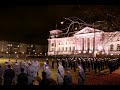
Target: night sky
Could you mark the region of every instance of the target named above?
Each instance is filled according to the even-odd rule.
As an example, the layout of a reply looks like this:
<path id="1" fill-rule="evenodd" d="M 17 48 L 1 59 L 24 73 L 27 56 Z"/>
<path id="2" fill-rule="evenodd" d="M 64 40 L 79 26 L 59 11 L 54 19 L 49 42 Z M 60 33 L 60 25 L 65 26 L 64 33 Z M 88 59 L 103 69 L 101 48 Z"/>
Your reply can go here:
<path id="1" fill-rule="evenodd" d="M 94 17 L 95 15 L 95 19 L 94 20 L 102 20 L 106 19 L 106 11 L 113 15 L 114 16 L 120 17 L 120 8 L 119 6 L 107 5 L 47 5 L 43 4 L 43 5 L 35 3 L 25 3 L 17 2 L 19 3 L 15 3 L 5 4 L 4 2 L 2 6 L 0 6 L 0 40 L 16 41 L 21 42 L 32 43 L 46 45 L 47 43 L 47 39 L 49 36 L 49 31 L 55 29 L 56 24 L 57 22 L 58 28 L 59 29 L 63 28 L 62 27 L 60 24 L 60 22 L 64 19 L 61 17 L 68 17 L 75 16 L 82 19 L 90 24 L 93 20 L 91 19 L 93 14 Z M 90 15 L 91 13 L 91 17 Z"/>

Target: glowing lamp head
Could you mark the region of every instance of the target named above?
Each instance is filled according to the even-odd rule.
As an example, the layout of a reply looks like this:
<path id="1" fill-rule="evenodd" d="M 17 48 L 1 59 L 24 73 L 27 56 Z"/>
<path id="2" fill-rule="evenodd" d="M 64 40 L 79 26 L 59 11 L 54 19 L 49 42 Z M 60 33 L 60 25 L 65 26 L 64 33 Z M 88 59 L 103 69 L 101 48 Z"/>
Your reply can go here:
<path id="1" fill-rule="evenodd" d="M 64 22 L 61 22 L 62 25 Z"/>
<path id="2" fill-rule="evenodd" d="M 92 51 L 89 51 L 89 53 L 92 53 Z"/>
<path id="3" fill-rule="evenodd" d="M 86 51 L 83 51 L 83 53 L 86 53 Z"/>
<path id="4" fill-rule="evenodd" d="M 81 53 L 81 51 L 78 52 Z"/>
<path id="5" fill-rule="evenodd" d="M 114 54 L 109 54 L 112 56 Z"/>

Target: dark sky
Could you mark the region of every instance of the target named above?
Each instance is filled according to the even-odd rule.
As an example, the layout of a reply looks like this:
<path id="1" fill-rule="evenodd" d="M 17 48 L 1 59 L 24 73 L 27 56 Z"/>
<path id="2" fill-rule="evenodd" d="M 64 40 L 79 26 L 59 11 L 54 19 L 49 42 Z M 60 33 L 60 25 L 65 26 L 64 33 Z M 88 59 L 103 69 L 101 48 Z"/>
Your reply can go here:
<path id="1" fill-rule="evenodd" d="M 3 4 L 3 6 L 0 6 L 0 40 L 5 40 L 14 41 L 31 43 L 42 44 L 47 44 L 47 39 L 49 35 L 49 31 L 56 28 L 55 27 L 56 23 L 60 26 L 57 27 L 60 28 L 62 27 L 58 24 L 62 21 L 62 17 L 68 17 L 72 16 L 81 17 L 88 17 L 91 12 L 93 12 L 96 16 L 100 16 L 96 18 L 98 18 L 101 20 L 105 18 L 105 14 L 106 10 L 113 15 L 115 15 L 119 16 L 120 9 L 119 6 L 99 5 L 41 5 L 34 3 L 35 4 L 29 3 L 31 4 L 27 3 L 15 3 L 13 4 L 6 4 L 8 5 Z M 86 18 L 85 20 L 89 22 L 88 18 L 87 20 Z"/>

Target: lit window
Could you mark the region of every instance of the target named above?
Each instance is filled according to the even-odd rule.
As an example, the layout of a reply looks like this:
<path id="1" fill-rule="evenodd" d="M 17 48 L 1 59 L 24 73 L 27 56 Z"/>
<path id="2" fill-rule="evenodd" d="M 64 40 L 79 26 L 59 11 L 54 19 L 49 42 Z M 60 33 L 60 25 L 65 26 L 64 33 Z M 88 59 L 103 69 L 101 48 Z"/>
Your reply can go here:
<path id="1" fill-rule="evenodd" d="M 117 51 L 120 51 L 120 44 L 117 44 Z"/>
<path id="2" fill-rule="evenodd" d="M 113 51 L 113 47 L 114 47 L 112 43 L 110 46 L 110 51 Z"/>
<path id="3" fill-rule="evenodd" d="M 30 46 L 33 47 L 33 45 Z"/>

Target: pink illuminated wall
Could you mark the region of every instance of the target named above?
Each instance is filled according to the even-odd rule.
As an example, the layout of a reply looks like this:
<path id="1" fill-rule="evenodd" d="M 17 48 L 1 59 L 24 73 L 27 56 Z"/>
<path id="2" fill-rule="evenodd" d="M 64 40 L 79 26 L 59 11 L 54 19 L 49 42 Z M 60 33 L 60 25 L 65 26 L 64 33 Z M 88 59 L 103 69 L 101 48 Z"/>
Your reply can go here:
<path id="1" fill-rule="evenodd" d="M 110 43 L 109 39 L 111 38 L 114 42 L 114 38 L 113 36 L 116 34 L 117 35 L 116 38 L 120 37 L 120 32 L 117 33 L 117 34 L 113 32 L 109 32 L 107 33 L 108 32 L 104 32 L 101 30 L 95 29 L 95 33 L 94 32 L 94 29 L 89 27 L 87 27 L 83 29 L 74 34 L 72 37 L 54 38 L 48 39 L 48 55 L 60 55 L 69 54 L 67 55 L 73 54 L 80 53 L 78 54 L 83 53 L 92 53 L 93 51 L 94 45 L 93 47 L 94 43 L 93 45 L 94 39 L 93 40 L 94 36 L 94 33 L 95 35 L 95 49 L 96 53 L 102 52 L 107 53 L 108 53 Z M 53 33 L 52 30 L 51 33 Z M 57 32 L 56 32 L 57 34 L 59 33 Z M 110 33 L 110 37 L 109 34 Z M 111 37 L 112 34 L 112 38 Z M 118 43 L 120 43 L 119 41 Z"/>

